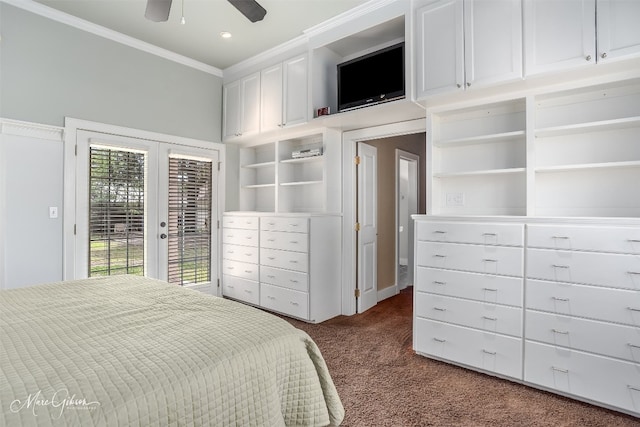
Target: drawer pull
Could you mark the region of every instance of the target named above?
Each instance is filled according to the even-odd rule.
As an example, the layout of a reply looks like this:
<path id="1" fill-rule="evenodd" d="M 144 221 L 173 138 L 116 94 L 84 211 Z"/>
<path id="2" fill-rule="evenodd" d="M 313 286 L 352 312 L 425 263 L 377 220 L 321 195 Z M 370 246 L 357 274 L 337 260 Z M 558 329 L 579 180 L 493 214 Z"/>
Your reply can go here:
<path id="1" fill-rule="evenodd" d="M 553 297 L 552 298 L 552 299 L 557 301 L 568 302 L 569 300 L 569 298 Z"/>
<path id="2" fill-rule="evenodd" d="M 275 300 L 276 298 L 273 296 L 269 296 L 268 294 L 267 298 L 271 300 Z"/>
<path id="3" fill-rule="evenodd" d="M 634 386 L 628 385 L 627 387 L 631 390 L 640 392 L 640 388 Z"/>
<path id="4" fill-rule="evenodd" d="M 497 321 L 498 319 L 494 317 L 482 316 L 482 318 L 488 320 L 493 321 Z"/>
<path id="5" fill-rule="evenodd" d="M 252 236 L 246 236 L 247 241 L 248 240 L 251 240 L 252 238 Z"/>
<path id="6" fill-rule="evenodd" d="M 250 270 L 244 270 L 245 273 L 250 274 L 253 272 Z"/>
<path id="7" fill-rule="evenodd" d="M 275 222 L 268 222 L 268 225 L 272 226 L 275 225 Z"/>
<path id="8" fill-rule="evenodd" d="M 433 283 L 437 285 L 446 285 L 446 282 L 438 281 L 434 281 Z"/>
<path id="9" fill-rule="evenodd" d="M 499 291 L 497 290 L 499 289 L 491 288 L 483 288 L 484 291 L 495 292 Z"/>
<path id="10" fill-rule="evenodd" d="M 268 278 L 274 279 L 276 276 L 272 275 L 267 275 Z"/>
<path id="11" fill-rule="evenodd" d="M 250 225 L 252 224 L 252 221 L 246 221 L 245 224 Z"/>
<path id="12" fill-rule="evenodd" d="M 496 352 L 494 351 L 487 351 L 489 350 L 482 349 L 482 352 L 490 355 L 496 355 Z"/>
<path id="13" fill-rule="evenodd" d="M 252 291 L 250 290 L 246 290 L 245 288 L 244 292 L 250 294 L 252 294 Z"/>
<path id="14" fill-rule="evenodd" d="M 275 260 L 275 257 L 268 257 L 269 260 Z"/>
<path id="15" fill-rule="evenodd" d="M 228 250 L 227 253 L 232 254 L 235 252 L 232 250 Z"/>
<path id="16" fill-rule="evenodd" d="M 299 283 L 299 281 L 294 279 L 290 279 L 290 282 L 293 283 Z"/>
<path id="17" fill-rule="evenodd" d="M 434 341 L 441 343 L 445 343 L 446 341 L 447 340 L 437 338 L 433 338 Z"/>
<path id="18" fill-rule="evenodd" d="M 233 235 L 228 235 L 225 237 L 232 238 L 235 236 Z"/>
<path id="19" fill-rule="evenodd" d="M 233 270 L 235 268 L 230 266 L 226 268 L 229 270 Z"/>
<path id="20" fill-rule="evenodd" d="M 496 263 L 499 261 L 495 259 L 484 259 L 481 261 L 485 262 L 489 262 Z"/>
<path id="21" fill-rule="evenodd" d="M 276 239 L 267 239 L 267 241 L 272 242 L 276 241 L 274 240 Z"/>
<path id="22" fill-rule="evenodd" d="M 628 239 L 628 242 L 635 243 L 640 243 L 640 239 Z"/>
<path id="23" fill-rule="evenodd" d="M 434 257 L 439 258 L 446 258 L 446 255 L 436 254 L 435 253 Z"/>
<path id="24" fill-rule="evenodd" d="M 640 309 L 631 307 L 627 307 L 627 309 L 632 311 L 639 312 L 640 312 Z"/>
<path id="25" fill-rule="evenodd" d="M 628 271 L 627 273 L 631 275 L 640 275 L 640 272 L 638 271 Z"/>
<path id="26" fill-rule="evenodd" d="M 552 239 L 560 239 L 567 240 L 570 238 L 567 236 L 552 236 Z"/>
<path id="27" fill-rule="evenodd" d="M 448 232 L 440 230 L 437 230 L 432 233 L 437 234 L 445 234 Z"/>
<path id="28" fill-rule="evenodd" d="M 293 227 L 297 227 L 299 225 L 296 223 L 290 223 L 289 225 Z"/>
<path id="29" fill-rule="evenodd" d="M 244 255 L 248 257 L 254 255 L 251 253 L 245 253 Z"/>
<path id="30" fill-rule="evenodd" d="M 483 236 L 490 236 L 495 237 L 498 235 L 495 233 L 483 233 Z"/>
<path id="31" fill-rule="evenodd" d="M 234 289 L 234 286 L 232 285 L 226 285 L 227 288 Z"/>
<path id="32" fill-rule="evenodd" d="M 295 260 L 291 260 L 288 262 L 295 264 L 299 263 Z"/>
<path id="33" fill-rule="evenodd" d="M 626 344 L 630 347 L 635 348 L 636 348 L 640 349 L 640 345 L 636 345 L 631 343 Z"/>
<path id="34" fill-rule="evenodd" d="M 563 331 L 555 329 L 552 329 L 552 332 L 558 334 L 568 335 L 570 333 L 567 331 Z"/>
<path id="35" fill-rule="evenodd" d="M 437 307 L 433 307 L 434 310 L 444 312 L 447 310 L 445 308 Z"/>
<path id="36" fill-rule="evenodd" d="M 555 371 L 558 371 L 559 372 L 568 374 L 569 371 L 567 369 L 563 369 L 552 366 L 551 369 Z"/>
<path id="37" fill-rule="evenodd" d="M 569 269 L 571 267 L 567 265 L 563 265 L 553 264 L 552 267 L 557 268 L 565 269 Z"/>
<path id="38" fill-rule="evenodd" d="M 296 302 L 290 301 L 290 304 L 294 306 L 298 306 L 300 305 Z"/>
<path id="39" fill-rule="evenodd" d="M 291 241 L 288 243 L 293 244 L 298 244 L 298 241 Z"/>

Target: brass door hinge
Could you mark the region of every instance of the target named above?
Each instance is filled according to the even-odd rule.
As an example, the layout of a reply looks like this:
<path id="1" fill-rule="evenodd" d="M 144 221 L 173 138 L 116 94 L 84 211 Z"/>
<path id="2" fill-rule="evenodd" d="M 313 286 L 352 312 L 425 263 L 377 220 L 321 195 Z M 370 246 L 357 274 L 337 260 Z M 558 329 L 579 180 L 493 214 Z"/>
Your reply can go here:
<path id="1" fill-rule="evenodd" d="M 356 156 L 355 155 L 354 160 L 355 165 L 359 165 L 361 161 L 361 160 L 360 156 Z"/>
<path id="2" fill-rule="evenodd" d="M 360 289 L 355 289 L 354 294 L 356 298 L 359 298 L 360 296 Z"/>
<path id="3" fill-rule="evenodd" d="M 355 227 L 354 227 L 356 232 L 359 232 L 361 228 L 360 224 L 358 221 L 355 225 Z"/>

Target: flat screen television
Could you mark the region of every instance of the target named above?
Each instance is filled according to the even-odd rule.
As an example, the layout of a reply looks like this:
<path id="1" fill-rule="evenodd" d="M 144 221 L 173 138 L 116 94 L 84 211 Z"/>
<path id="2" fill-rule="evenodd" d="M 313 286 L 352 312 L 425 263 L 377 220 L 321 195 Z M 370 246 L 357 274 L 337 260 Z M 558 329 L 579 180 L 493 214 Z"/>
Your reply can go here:
<path id="1" fill-rule="evenodd" d="M 405 73 L 404 42 L 402 42 L 345 62 L 337 64 L 338 111 L 343 111 L 397 99 L 405 98 Z"/>

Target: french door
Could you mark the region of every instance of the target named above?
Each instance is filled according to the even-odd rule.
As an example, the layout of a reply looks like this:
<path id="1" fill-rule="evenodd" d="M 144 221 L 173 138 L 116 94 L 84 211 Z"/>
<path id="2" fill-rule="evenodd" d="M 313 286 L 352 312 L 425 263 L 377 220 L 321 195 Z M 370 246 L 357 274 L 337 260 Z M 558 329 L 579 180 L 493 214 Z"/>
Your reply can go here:
<path id="1" fill-rule="evenodd" d="M 208 287 L 214 294 L 215 288 L 211 285 L 217 279 L 217 195 L 218 151 L 144 139 L 77 130 L 76 185 L 75 278 L 123 274 L 139 275 L 159 279 L 186 286 Z"/>

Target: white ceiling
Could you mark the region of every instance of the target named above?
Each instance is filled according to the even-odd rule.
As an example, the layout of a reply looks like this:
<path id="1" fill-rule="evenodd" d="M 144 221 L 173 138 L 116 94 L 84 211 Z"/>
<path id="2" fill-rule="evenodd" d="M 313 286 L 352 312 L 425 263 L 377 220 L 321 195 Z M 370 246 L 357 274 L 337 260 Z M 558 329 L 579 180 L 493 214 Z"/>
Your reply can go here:
<path id="1" fill-rule="evenodd" d="M 268 11 L 263 21 L 252 23 L 247 19 L 226 0 L 183 0 L 173 0 L 168 22 L 156 23 L 144 18 L 146 0 L 35 0 L 39 3 L 77 17 L 222 70 L 269 49 L 302 35 L 304 31 L 369 0 L 257 0 Z M 223 30 L 232 33 L 231 39 L 221 39 L 220 34 Z M 184 4 L 185 25 L 180 24 Z"/>

